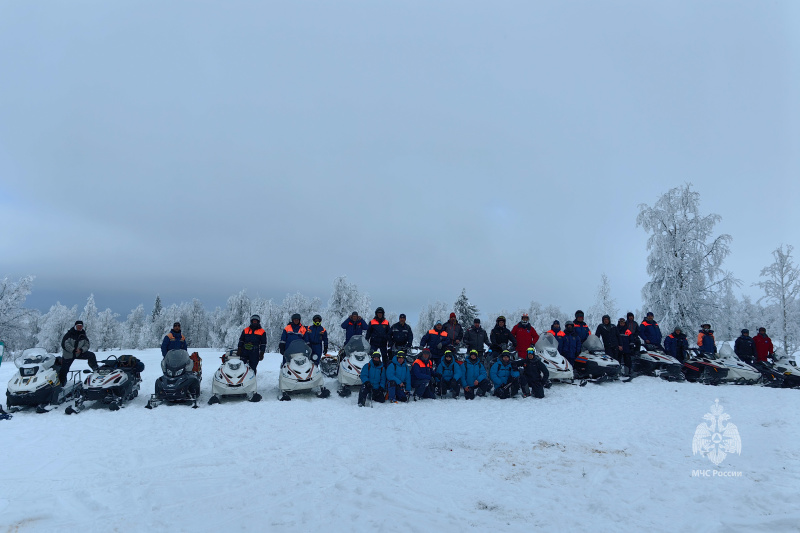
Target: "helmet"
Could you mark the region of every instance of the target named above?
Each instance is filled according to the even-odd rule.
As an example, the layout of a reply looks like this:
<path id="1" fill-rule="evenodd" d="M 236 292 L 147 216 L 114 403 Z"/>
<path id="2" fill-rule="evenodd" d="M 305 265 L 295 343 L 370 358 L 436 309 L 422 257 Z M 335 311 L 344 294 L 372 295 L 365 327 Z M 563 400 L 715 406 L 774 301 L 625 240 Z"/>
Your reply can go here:
<path id="1" fill-rule="evenodd" d="M 521 320 L 525 320 L 529 319 L 529 317 L 528 313 L 523 313 L 521 318 L 523 319 Z"/>
<path id="2" fill-rule="evenodd" d="M 379 313 L 385 313 L 384 309 L 382 307 L 378 307 L 375 311 L 376 316 Z"/>
<path id="3" fill-rule="evenodd" d="M 405 350 L 399 349 L 401 350 L 397 350 L 395 354 L 395 357 L 400 358 L 400 357 L 405 358 Z"/>
<path id="4" fill-rule="evenodd" d="M 250 321 L 251 321 L 255 320 L 260 322 L 260 316 L 256 314 L 254 314 L 250 317 Z"/>
<path id="5" fill-rule="evenodd" d="M 469 355 L 470 359 L 473 355 L 477 358 L 478 354 L 478 351 L 474 349 L 469 351 Z"/>
<path id="6" fill-rule="evenodd" d="M 533 346 L 527 348 L 527 352 L 528 354 L 535 353 L 535 350 Z"/>
<path id="7" fill-rule="evenodd" d="M 506 320 L 504 316 L 502 315 L 501 315 L 497 317 L 496 322 L 503 321 L 505 322 Z"/>
<path id="8" fill-rule="evenodd" d="M 294 313 L 291 318 L 292 321 L 296 320 L 294 319 L 301 320 L 301 315 L 298 313 Z"/>
<path id="9" fill-rule="evenodd" d="M 452 351 L 448 349 L 444 353 L 444 357 L 447 358 L 447 357 L 452 358 L 453 356 L 453 355 Z"/>
<path id="10" fill-rule="evenodd" d="M 382 352 L 381 354 L 380 350 L 376 350 L 372 353 L 372 357 L 373 359 L 377 357 L 380 358 L 382 357 Z"/>
<path id="11" fill-rule="evenodd" d="M 318 314 L 314 315 L 313 319 L 312 319 L 314 322 L 321 321 L 322 317 Z"/>
<path id="12" fill-rule="evenodd" d="M 511 358 L 511 354 L 509 350 L 504 350 L 501 355 L 502 358 L 507 357 Z"/>
<path id="13" fill-rule="evenodd" d="M 741 333 L 743 335 L 749 335 L 749 329 L 745 329 L 747 328 L 743 329 L 742 328 Z"/>

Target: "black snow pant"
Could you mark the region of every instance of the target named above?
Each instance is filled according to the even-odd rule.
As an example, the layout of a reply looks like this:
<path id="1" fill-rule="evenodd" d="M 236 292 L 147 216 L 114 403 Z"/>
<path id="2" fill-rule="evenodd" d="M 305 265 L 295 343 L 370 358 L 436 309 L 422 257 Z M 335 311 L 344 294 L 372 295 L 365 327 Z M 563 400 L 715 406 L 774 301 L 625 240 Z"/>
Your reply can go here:
<path id="1" fill-rule="evenodd" d="M 257 367 L 260 360 L 260 354 L 257 352 L 246 351 L 242 350 L 240 357 L 243 361 L 247 363 L 256 375 L 257 373 Z"/>
<path id="2" fill-rule="evenodd" d="M 504 399 L 510 398 L 516 395 L 519 391 L 519 380 L 516 378 L 511 378 L 506 384 L 496 388 L 494 394 L 497 398 Z"/>
<path id="3" fill-rule="evenodd" d="M 541 380 L 534 380 L 530 379 L 525 375 L 523 374 L 520 379 L 520 383 L 523 394 L 527 396 L 531 395 L 539 399 L 544 398 L 544 385 Z"/>
<path id="4" fill-rule="evenodd" d="M 384 403 L 386 398 L 386 392 L 384 389 L 380 388 L 375 389 L 370 382 L 368 382 L 363 384 L 359 392 L 358 405 L 363 407 L 366 401 L 367 395 L 371 394 L 372 400 L 380 403 Z"/>
<path id="5" fill-rule="evenodd" d="M 62 356 L 62 362 L 61 367 L 58 373 L 59 379 L 62 385 L 65 385 L 67 381 L 67 377 L 71 366 L 75 359 L 88 360 L 88 364 L 92 369 L 96 369 L 98 366 L 96 356 L 93 352 L 87 351 L 80 354 L 76 354 L 70 359 L 64 359 Z"/>
<path id="6" fill-rule="evenodd" d="M 460 392 L 461 386 L 459 382 L 454 379 L 450 379 L 449 381 L 441 379 L 439 383 L 439 395 L 444 396 L 450 390 L 453 398 L 458 398 Z"/>
<path id="7" fill-rule="evenodd" d="M 473 400 L 476 395 L 483 396 L 491 390 L 492 386 L 491 382 L 487 379 L 483 379 L 477 386 L 471 386 L 465 387 L 464 391 L 465 399 L 469 400 Z"/>
<path id="8" fill-rule="evenodd" d="M 605 348 L 604 350 L 606 355 L 610 356 L 613 359 L 617 361 L 621 364 L 623 363 L 622 358 L 622 352 L 616 346 L 611 348 Z"/>

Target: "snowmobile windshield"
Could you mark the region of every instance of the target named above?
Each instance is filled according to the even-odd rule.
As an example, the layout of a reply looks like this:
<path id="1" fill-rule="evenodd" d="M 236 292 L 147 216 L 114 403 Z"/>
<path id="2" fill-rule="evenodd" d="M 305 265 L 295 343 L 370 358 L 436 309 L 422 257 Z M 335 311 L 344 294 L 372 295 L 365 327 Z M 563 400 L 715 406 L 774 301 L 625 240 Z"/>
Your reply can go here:
<path id="1" fill-rule="evenodd" d="M 178 370 L 187 368 L 187 367 L 191 368 L 192 364 L 189 354 L 186 350 L 171 350 L 166 355 L 162 361 L 161 365 L 162 367 L 162 371 L 168 375 L 172 375 L 168 372 L 173 372 Z"/>
<path id="2" fill-rule="evenodd" d="M 369 351 L 369 343 L 360 335 L 353 335 L 343 348 L 347 357 L 355 355 L 362 356 L 366 356 Z"/>
<path id="3" fill-rule="evenodd" d="M 587 338 L 583 345 L 584 349 L 591 352 L 596 351 L 603 351 L 604 347 L 602 342 L 600 338 L 595 335 L 590 334 Z"/>
<path id="4" fill-rule="evenodd" d="M 546 333 L 540 337 L 534 346 L 536 350 L 541 352 L 546 351 L 557 351 L 558 347 L 558 342 L 556 338 L 551 333 Z"/>
<path id="5" fill-rule="evenodd" d="M 45 368 L 51 368 L 55 363 L 55 356 L 47 353 L 45 349 L 41 348 L 31 348 L 25 350 L 20 357 L 15 360 L 16 368 L 20 368 L 24 365 L 36 365 Z"/>
<path id="6" fill-rule="evenodd" d="M 727 343 L 723 343 L 719 350 L 719 355 L 721 359 L 737 359 L 733 350 L 729 343 L 725 342 Z"/>
<path id="7" fill-rule="evenodd" d="M 284 355 L 289 358 L 304 357 L 310 357 L 311 353 L 310 347 L 302 340 L 294 340 L 288 347 L 285 351 Z"/>

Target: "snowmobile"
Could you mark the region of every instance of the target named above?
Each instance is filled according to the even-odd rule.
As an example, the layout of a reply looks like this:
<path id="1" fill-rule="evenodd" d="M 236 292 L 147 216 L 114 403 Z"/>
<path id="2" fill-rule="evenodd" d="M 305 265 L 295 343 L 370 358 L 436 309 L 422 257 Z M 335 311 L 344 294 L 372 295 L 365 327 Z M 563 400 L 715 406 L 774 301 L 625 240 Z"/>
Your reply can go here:
<path id="1" fill-rule="evenodd" d="M 361 386 L 362 382 L 360 376 L 361 370 L 364 365 L 370 361 L 370 344 L 360 335 L 353 335 L 343 348 L 344 356 L 339 365 L 338 376 L 337 378 L 339 386 L 337 392 L 340 397 L 349 397 L 351 394 L 350 386 Z"/>
<path id="2" fill-rule="evenodd" d="M 657 377 L 670 381 L 685 381 L 685 377 L 682 371 L 682 366 L 680 361 L 665 353 L 661 346 L 648 343 L 641 347 L 638 353 L 634 353 L 631 358 L 631 369 L 632 375 L 628 381 L 634 377 L 641 375 L 645 375 Z"/>
<path id="3" fill-rule="evenodd" d="M 683 362 L 682 369 L 687 381 L 713 385 L 718 385 L 724 381 L 728 373 L 728 367 L 713 359 L 708 357 L 708 354 L 700 352 L 698 348 L 690 348 L 686 354 L 686 358 Z"/>
<path id="4" fill-rule="evenodd" d="M 775 364 L 774 360 L 771 359 L 766 362 L 756 360 L 750 365 L 761 373 L 762 383 L 765 387 L 780 388 L 784 387 L 785 376 L 784 371 L 779 371 Z M 797 376 L 798 383 L 800 386 L 800 376 Z"/>
<path id="5" fill-rule="evenodd" d="M 156 380 L 155 387 L 155 392 L 147 403 L 146 408 L 151 409 L 165 402 L 174 403 L 191 403 L 193 409 L 198 407 L 197 401 L 199 396 L 202 377 L 202 360 L 196 352 L 191 355 L 185 350 L 170 350 L 162 360 L 161 364 L 163 375 Z"/>
<path id="6" fill-rule="evenodd" d="M 79 396 L 75 399 L 74 403 L 65 409 L 65 414 L 78 414 L 87 407 L 83 404 L 87 401 L 93 401 L 97 404 L 108 405 L 110 410 L 116 411 L 123 407 L 124 403 L 137 397 L 142 379 L 140 373 L 144 366 L 133 355 L 123 355 L 118 358 L 113 356 L 103 361 L 98 361 L 98 368 L 91 373 L 85 380 Z"/>
<path id="7" fill-rule="evenodd" d="M 795 365 L 790 362 L 786 365 L 786 360 L 783 359 L 778 361 L 774 362 L 773 368 L 781 373 L 783 379 L 782 382 L 782 388 L 800 388 L 800 373 Z"/>
<path id="8" fill-rule="evenodd" d="M 583 345 L 584 350 L 575 358 L 573 374 L 575 378 L 584 381 L 598 383 L 606 381 L 615 380 L 619 378 L 621 365 L 617 360 L 606 354 L 601 339 L 590 333 Z"/>
<path id="9" fill-rule="evenodd" d="M 574 383 L 574 375 L 573 370 L 568 360 L 558 352 L 558 342 L 555 336 L 550 333 L 546 333 L 539 338 L 534 346 L 536 354 L 538 355 L 549 371 L 549 379 L 551 382 Z"/>
<path id="10" fill-rule="evenodd" d="M 42 348 L 31 348 L 25 350 L 15 362 L 19 372 L 10 379 L 7 388 L 7 407 L 10 413 L 16 412 L 28 407 L 35 407 L 37 413 L 43 413 L 53 409 L 58 405 L 78 397 L 81 389 L 80 370 L 69 371 L 67 383 L 63 384 L 59 381 L 60 358 L 48 353 Z"/>
<path id="11" fill-rule="evenodd" d="M 321 371 L 311 361 L 311 348 L 303 341 L 298 339 L 293 341 L 285 350 L 279 376 L 279 400 L 284 401 L 290 400 L 289 392 L 298 392 L 310 390 L 314 390 L 318 398 L 324 398 L 330 396 L 330 391 L 324 387 L 324 377 Z"/>
<path id="12" fill-rule="evenodd" d="M 338 375 L 340 363 L 344 356 L 344 349 L 341 349 L 335 356 L 328 353 L 325 354 L 321 357 L 319 367 L 321 372 L 327 377 L 336 378 Z"/>
<path id="13" fill-rule="evenodd" d="M 466 361 L 467 355 L 467 348 L 463 344 L 459 344 L 457 348 L 455 349 L 454 354 L 454 358 L 458 364 L 462 364 Z"/>
<path id="14" fill-rule="evenodd" d="M 220 403 L 220 398 L 231 397 L 246 397 L 249 402 L 258 402 L 263 398 L 257 391 L 257 383 L 256 374 L 244 359 L 240 358 L 236 349 L 229 349 L 221 358 L 223 363 L 213 376 L 212 387 L 212 395 L 208 402 L 209 405 Z"/>
<path id="15" fill-rule="evenodd" d="M 762 381 L 762 375 L 760 371 L 739 359 L 735 354 L 730 344 L 724 342 L 714 360 L 722 364 L 728 368 L 728 373 L 724 381 L 736 384 L 756 384 Z"/>

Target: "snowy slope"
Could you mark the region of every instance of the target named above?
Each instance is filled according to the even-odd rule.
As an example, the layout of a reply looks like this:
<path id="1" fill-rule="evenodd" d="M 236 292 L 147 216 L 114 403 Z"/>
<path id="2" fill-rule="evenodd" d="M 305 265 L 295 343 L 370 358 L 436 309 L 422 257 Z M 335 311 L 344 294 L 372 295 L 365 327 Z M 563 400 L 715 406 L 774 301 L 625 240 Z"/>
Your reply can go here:
<path id="1" fill-rule="evenodd" d="M 260 365 L 259 386 L 265 401 L 207 406 L 210 382 L 220 351 L 200 350 L 204 363 L 203 402 L 200 409 L 163 405 L 152 411 L 143 408 L 159 372 L 160 351 L 133 352 L 146 363 L 142 396 L 117 413 L 91 409 L 75 416 L 65 416 L 62 408 L 47 414 L 17 413 L 11 421 L 0 421 L 3 462 L 0 471 L 0 529 L 18 531 L 80 530 L 84 531 L 221 530 L 274 531 L 401 531 L 418 532 L 475 530 L 528 531 L 534 528 L 604 531 L 788 531 L 800 529 L 800 512 L 796 496 L 800 474 L 798 403 L 800 391 L 750 387 L 671 384 L 643 376 L 630 383 L 577 386 L 553 385 L 545 400 L 442 400 L 358 408 L 355 399 L 298 397 L 290 402 L 276 401 L 279 355 L 269 354 Z M 692 436 L 717 397 L 742 437 L 742 455 L 727 456 L 717 471 L 741 471 L 741 477 L 692 478 L 692 469 L 715 470 L 710 460 L 692 454 Z M 16 369 L 8 361 L 0 369 L 1 390 Z"/>

